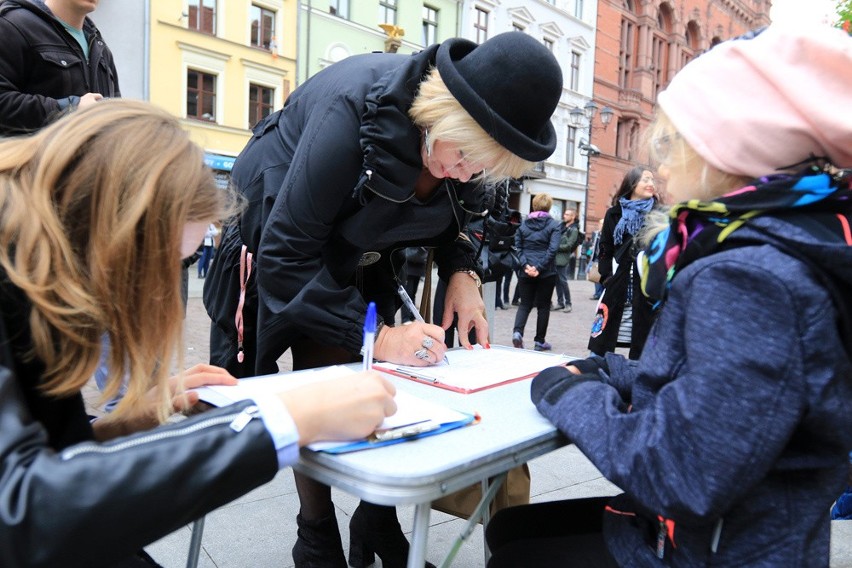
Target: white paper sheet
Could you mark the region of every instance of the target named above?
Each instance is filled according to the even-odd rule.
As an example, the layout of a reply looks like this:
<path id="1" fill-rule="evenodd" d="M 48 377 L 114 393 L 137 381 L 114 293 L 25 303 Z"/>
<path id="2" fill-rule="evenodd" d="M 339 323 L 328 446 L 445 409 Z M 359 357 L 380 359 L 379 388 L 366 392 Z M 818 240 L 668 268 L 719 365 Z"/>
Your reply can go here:
<path id="1" fill-rule="evenodd" d="M 376 363 L 376 368 L 394 371 L 398 374 L 426 382 L 430 382 L 466 392 L 471 392 L 485 388 L 536 374 L 546 368 L 562 364 L 575 358 L 566 355 L 538 352 L 501 346 L 493 346 L 487 350 L 477 345 L 472 349 L 454 349 L 446 352 L 447 361 L 426 367 L 414 367 L 384 363 Z"/>
<path id="2" fill-rule="evenodd" d="M 223 386 L 217 385 L 195 388 L 202 400 L 216 406 L 224 406 L 242 400 L 253 399 L 258 396 L 267 396 L 309 384 L 353 374 L 356 372 L 346 367 L 334 366 L 321 369 L 304 371 L 294 373 L 242 379 L 234 386 Z M 402 428 L 406 426 L 416 424 L 422 429 L 427 428 L 430 424 L 435 426 L 464 420 L 466 415 L 462 413 L 425 400 L 402 391 L 397 391 L 395 397 L 397 412 L 384 420 L 377 432 Z M 351 442 L 319 442 L 308 446 L 312 449 L 321 450 L 346 445 Z"/>

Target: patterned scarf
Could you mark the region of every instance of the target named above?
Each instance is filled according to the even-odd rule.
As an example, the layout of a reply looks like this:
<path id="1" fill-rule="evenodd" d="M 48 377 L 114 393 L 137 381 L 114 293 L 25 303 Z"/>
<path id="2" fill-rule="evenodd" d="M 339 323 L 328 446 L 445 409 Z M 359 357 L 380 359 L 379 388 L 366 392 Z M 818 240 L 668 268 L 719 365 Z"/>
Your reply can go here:
<path id="1" fill-rule="evenodd" d="M 653 300 L 664 301 L 675 274 L 690 263 L 719 249 L 729 236 L 751 219 L 764 214 L 782 214 L 796 208 L 803 212 L 849 212 L 852 207 L 852 192 L 850 188 L 852 170 L 842 170 L 833 176 L 812 165 L 798 175 L 779 174 L 761 178 L 750 185 L 727 194 L 714 201 L 689 200 L 673 206 L 669 213 L 670 225 L 655 237 L 642 256 L 641 286 L 644 294 Z M 850 230 L 848 217 L 839 215 L 819 216 L 817 220 L 833 233 L 839 233 L 838 237 L 850 244 Z"/>
<path id="2" fill-rule="evenodd" d="M 618 199 L 622 209 L 622 216 L 615 228 L 613 233 L 615 245 L 620 245 L 624 240 L 624 234 L 635 235 L 641 229 L 645 214 L 651 210 L 655 204 L 655 198 L 650 198 L 639 200 L 631 200 L 624 197 Z"/>

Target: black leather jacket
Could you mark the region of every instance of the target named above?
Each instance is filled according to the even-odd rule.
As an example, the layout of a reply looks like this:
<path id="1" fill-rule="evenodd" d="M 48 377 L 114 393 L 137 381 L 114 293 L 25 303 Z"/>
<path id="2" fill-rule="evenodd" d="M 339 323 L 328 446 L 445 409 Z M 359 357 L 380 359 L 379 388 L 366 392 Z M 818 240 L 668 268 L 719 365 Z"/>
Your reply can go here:
<path id="1" fill-rule="evenodd" d="M 5 0 L 0 3 L 0 37 L 2 41 L 0 52 L 0 136 L 35 130 L 43 126 L 62 111 L 77 104 L 79 97 L 89 92 L 99 93 L 106 97 L 120 97 L 118 79 L 112 55 L 99 31 L 91 20 L 86 17 L 83 30 L 90 46 L 88 63 L 79 45 L 54 17 L 40 0 Z"/>
<path id="2" fill-rule="evenodd" d="M 29 343 L 25 325 L 19 318 L 21 308 L 8 305 L 16 290 L 3 280 L 0 325 L 0 564 L 3 568 L 36 567 L 90 568 L 111 566 L 134 554 L 137 550 L 275 477 L 279 465 L 273 443 L 261 420 L 252 418 L 239 432 L 230 426 L 244 412 L 256 417 L 251 400 L 211 411 L 184 421 L 106 443 L 95 443 L 80 394 L 63 398 L 43 396 L 37 389 L 39 363 L 22 359 L 22 351 Z"/>

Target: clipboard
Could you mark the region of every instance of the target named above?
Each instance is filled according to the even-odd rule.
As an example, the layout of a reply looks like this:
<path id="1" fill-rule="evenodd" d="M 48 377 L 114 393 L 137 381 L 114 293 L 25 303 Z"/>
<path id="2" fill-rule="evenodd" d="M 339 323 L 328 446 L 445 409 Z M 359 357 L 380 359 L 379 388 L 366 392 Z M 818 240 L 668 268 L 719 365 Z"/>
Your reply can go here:
<path id="1" fill-rule="evenodd" d="M 479 421 L 477 416 L 454 410 L 403 391 L 397 391 L 395 398 L 397 405 L 397 413 L 385 419 L 382 425 L 367 439 L 329 442 L 318 442 L 308 445 L 308 449 L 334 454 L 338 454 L 391 445 L 443 433 Z M 241 400 L 252 399 L 257 396 L 268 396 L 308 384 L 352 374 L 354 370 L 340 366 L 332 366 L 327 368 L 241 379 L 238 385 L 232 386 L 212 385 L 195 389 L 201 400 L 215 406 L 225 406 Z"/>
<path id="2" fill-rule="evenodd" d="M 476 344 L 472 349 L 457 348 L 446 351 L 447 361 L 425 367 L 415 367 L 383 362 L 374 363 L 374 368 L 383 372 L 418 382 L 464 394 L 468 394 L 503 385 L 531 378 L 546 368 L 566 364 L 576 358 L 565 355 L 524 350 L 506 346 L 493 345 L 487 350 Z"/>

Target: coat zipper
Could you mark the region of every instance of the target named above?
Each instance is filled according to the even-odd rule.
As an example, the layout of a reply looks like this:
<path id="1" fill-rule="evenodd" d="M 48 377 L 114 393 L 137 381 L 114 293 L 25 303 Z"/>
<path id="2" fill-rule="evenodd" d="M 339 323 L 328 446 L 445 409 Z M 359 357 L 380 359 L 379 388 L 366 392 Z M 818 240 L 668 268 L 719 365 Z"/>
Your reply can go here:
<path id="1" fill-rule="evenodd" d="M 241 432 L 252 419 L 259 417 L 259 409 L 255 404 L 246 407 L 239 412 L 202 420 L 186 427 L 140 436 L 126 441 L 108 445 L 99 444 L 92 442 L 82 444 L 64 451 L 60 454 L 61 460 L 70 460 L 80 455 L 89 453 L 104 454 L 116 453 L 128 449 L 158 441 L 186 436 L 205 429 L 230 422 L 230 428 L 236 432 Z"/>

